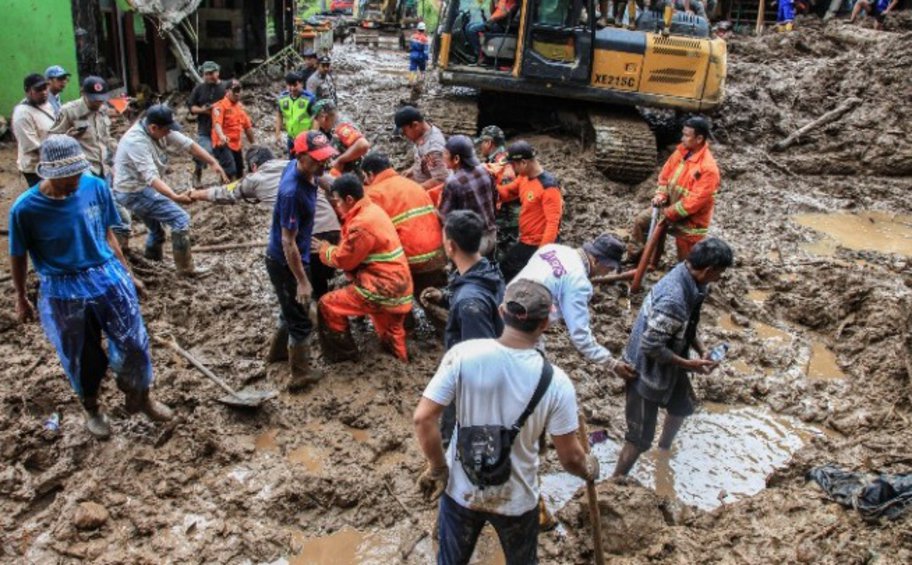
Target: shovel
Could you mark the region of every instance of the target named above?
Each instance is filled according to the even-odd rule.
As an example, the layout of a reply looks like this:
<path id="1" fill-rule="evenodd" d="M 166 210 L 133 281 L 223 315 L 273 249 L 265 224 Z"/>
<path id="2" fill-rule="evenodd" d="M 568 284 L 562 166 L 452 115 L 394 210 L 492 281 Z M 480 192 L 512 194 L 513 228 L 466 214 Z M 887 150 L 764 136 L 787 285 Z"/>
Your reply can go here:
<path id="1" fill-rule="evenodd" d="M 263 391 L 246 388 L 237 392 L 217 376 L 190 353 L 179 346 L 173 338 L 169 341 L 157 336 L 153 336 L 154 341 L 158 344 L 171 349 L 186 359 L 196 368 L 221 388 L 229 394 L 217 399 L 218 402 L 234 407 L 245 408 L 257 408 L 264 402 L 278 396 L 277 391 Z"/>
<path id="2" fill-rule="evenodd" d="M 590 523 L 592 529 L 593 543 L 595 555 L 595 563 L 598 565 L 605 565 L 602 541 L 601 522 L 598 504 L 596 487 L 593 479 L 586 481 Z M 590 440 L 584 416 L 580 412 L 579 421 L 578 436 L 584 450 L 588 454 L 590 450 Z"/>

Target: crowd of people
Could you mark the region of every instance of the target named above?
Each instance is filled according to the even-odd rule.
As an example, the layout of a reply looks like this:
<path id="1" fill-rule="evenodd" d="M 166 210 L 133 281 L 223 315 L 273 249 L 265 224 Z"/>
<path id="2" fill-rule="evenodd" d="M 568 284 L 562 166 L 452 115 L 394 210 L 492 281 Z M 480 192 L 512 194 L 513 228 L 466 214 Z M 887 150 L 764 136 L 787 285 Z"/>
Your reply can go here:
<path id="1" fill-rule="evenodd" d="M 127 252 L 132 220 L 142 221 L 148 227 L 144 258 L 161 262 L 168 227 L 177 275 L 194 276 L 188 203 L 257 204 L 273 210 L 264 265 L 278 304 L 277 324 L 264 359 L 288 362 L 287 390 L 301 391 L 321 379 L 326 365 L 361 358 L 349 320 L 368 317 L 382 349 L 407 364 L 409 331 L 417 307 L 439 322 L 446 353 L 414 412 L 415 434 L 429 465 L 418 483 L 429 499 L 440 497 L 439 542 L 441 563 L 466 563 L 486 521 L 497 529 L 509 563 L 535 563 L 539 522 L 539 447 L 549 433 L 560 462 L 568 472 L 591 481 L 600 476 L 598 460 L 587 454 L 578 436 L 578 408 L 572 380 L 546 357 L 545 331 L 561 322 L 580 357 L 596 366 L 594 378 L 613 375 L 626 381 L 628 435 L 614 474 L 624 476 L 653 441 L 659 407 L 668 411 L 659 445 L 667 449 L 685 417 L 695 410 L 689 374 L 711 372 L 717 365 L 696 331 L 708 289 L 733 263 L 732 250 L 721 240 L 706 237 L 721 176 L 710 151 L 710 123 L 698 116 L 685 121 L 681 142 L 661 170 L 650 211 L 635 218 L 630 244 L 607 232 L 573 246 L 563 239 L 565 208 L 560 179 L 546 168 L 533 144 L 520 139 L 508 144 L 502 128 L 488 124 L 477 137 L 447 136 L 412 105 L 398 108 L 391 124 L 413 147 L 412 163 L 401 172 L 349 121 L 341 119 L 329 59 L 308 54 L 308 67 L 285 76 L 286 89 L 276 97 L 275 141 L 288 157 L 255 142 L 254 125 L 241 100 L 243 88 L 238 80 L 222 81 L 216 63 L 202 64 L 203 81 L 190 95 L 186 103 L 197 124 L 196 141 L 185 134 L 168 105 L 153 105 L 114 143 L 105 101 L 110 92 L 103 78 L 86 77 L 80 99 L 54 107 L 50 81 L 68 77 L 59 67 L 26 77 L 14 124 L 19 146 L 19 167 L 29 187 L 10 209 L 10 253 L 18 319 L 25 323 L 36 316 L 25 290 L 28 256 L 39 279 L 38 316 L 85 411 L 87 431 L 99 438 L 110 437 L 111 427 L 99 401 L 102 379 L 110 366 L 129 413 L 142 412 L 155 421 L 170 420 L 172 411 L 153 397 L 153 363 L 139 301 L 146 289 L 133 274 Z M 676 240 L 677 263 L 647 294 L 624 352 L 616 356 L 596 338 L 592 325 L 593 280 L 635 262 L 656 215 Z M 222 182 L 217 186 L 176 192 L 164 178 L 174 154 L 192 156 L 197 186 L 207 166 Z M 347 283 L 332 285 L 340 271 Z"/>

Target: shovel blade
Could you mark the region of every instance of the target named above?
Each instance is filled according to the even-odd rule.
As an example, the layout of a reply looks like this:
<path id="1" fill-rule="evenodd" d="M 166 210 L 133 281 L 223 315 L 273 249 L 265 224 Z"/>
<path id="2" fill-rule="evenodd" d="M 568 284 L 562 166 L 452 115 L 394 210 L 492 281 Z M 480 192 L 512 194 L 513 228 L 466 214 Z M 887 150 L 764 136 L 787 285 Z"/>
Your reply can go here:
<path id="1" fill-rule="evenodd" d="M 257 408 L 264 402 L 279 396 L 276 391 L 266 391 L 251 389 L 243 389 L 233 394 L 229 394 L 217 399 L 217 401 L 226 405 L 230 406 L 246 408 Z"/>

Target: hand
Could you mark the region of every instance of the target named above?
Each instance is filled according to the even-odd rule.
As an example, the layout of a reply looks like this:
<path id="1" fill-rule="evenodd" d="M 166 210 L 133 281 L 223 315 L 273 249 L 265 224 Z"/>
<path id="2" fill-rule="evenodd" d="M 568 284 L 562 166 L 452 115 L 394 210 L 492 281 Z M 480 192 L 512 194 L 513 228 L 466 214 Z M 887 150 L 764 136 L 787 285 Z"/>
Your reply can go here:
<path id="1" fill-rule="evenodd" d="M 318 253 L 320 248 L 323 244 L 328 242 L 312 236 L 311 243 L 311 253 Z"/>
<path id="2" fill-rule="evenodd" d="M 188 192 L 190 197 L 191 201 L 203 201 L 207 200 L 206 195 L 207 197 L 207 191 L 202 189 L 193 189 Z"/>
<path id="3" fill-rule="evenodd" d="M 684 367 L 696 373 L 705 375 L 711 373 L 719 363 L 717 363 L 707 359 L 690 359 L 685 362 Z"/>
<path id="4" fill-rule="evenodd" d="M 134 275 L 130 275 L 135 288 L 138 298 L 143 299 L 147 296 L 146 288 L 143 282 Z"/>
<path id="5" fill-rule="evenodd" d="M 443 292 L 438 288 L 431 287 L 423 290 L 420 295 L 419 299 L 422 305 L 431 304 L 438 304 L 442 301 L 443 297 Z"/>
<path id="6" fill-rule="evenodd" d="M 21 296 L 17 301 L 16 306 L 16 316 L 19 323 L 23 324 L 35 320 L 35 313 L 34 308 L 27 298 L 25 296 Z"/>
<path id="7" fill-rule="evenodd" d="M 194 201 L 189 191 L 183 193 L 179 193 L 175 195 L 176 196 L 171 199 L 175 202 L 181 204 L 192 204 Z"/>
<path id="8" fill-rule="evenodd" d="M 229 183 L 230 179 L 223 169 L 220 164 L 216 163 L 211 165 L 214 171 L 216 172 L 223 183 Z"/>
<path id="9" fill-rule="evenodd" d="M 296 296 L 296 300 L 300 305 L 304 306 L 308 306 L 311 300 L 312 296 L 312 287 L 308 280 L 303 282 L 298 282 L 297 285 Z"/>
<path id="10" fill-rule="evenodd" d="M 668 201 L 668 195 L 665 193 L 657 193 L 652 200 L 652 207 L 661 207 L 665 205 Z"/>
<path id="11" fill-rule="evenodd" d="M 588 454 L 586 462 L 587 474 L 585 478 L 586 482 L 595 482 L 599 478 L 600 470 L 600 464 L 597 458 L 592 454 Z"/>
<path id="12" fill-rule="evenodd" d="M 626 381 L 631 381 L 636 379 L 638 375 L 634 367 L 629 364 L 622 361 L 617 361 L 615 365 L 611 369 L 614 373 L 616 375 Z"/>
<path id="13" fill-rule="evenodd" d="M 420 476 L 417 483 L 420 491 L 427 501 L 432 502 L 439 498 L 446 488 L 449 476 L 449 468 L 445 465 L 442 467 L 434 469 L 429 466 Z"/>
<path id="14" fill-rule="evenodd" d="M 228 145 L 229 141 L 227 137 L 228 136 L 222 135 L 218 137 L 222 145 Z"/>

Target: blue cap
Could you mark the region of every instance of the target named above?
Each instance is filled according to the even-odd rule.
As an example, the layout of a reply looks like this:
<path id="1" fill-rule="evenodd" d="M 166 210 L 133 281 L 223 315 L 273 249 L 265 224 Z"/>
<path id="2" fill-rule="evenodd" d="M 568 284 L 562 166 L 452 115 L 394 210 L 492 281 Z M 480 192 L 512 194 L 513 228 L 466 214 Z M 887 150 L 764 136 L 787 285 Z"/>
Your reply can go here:
<path id="1" fill-rule="evenodd" d="M 45 77 L 48 79 L 69 77 L 72 73 L 68 73 L 63 67 L 56 65 L 47 68 L 45 72 Z"/>

